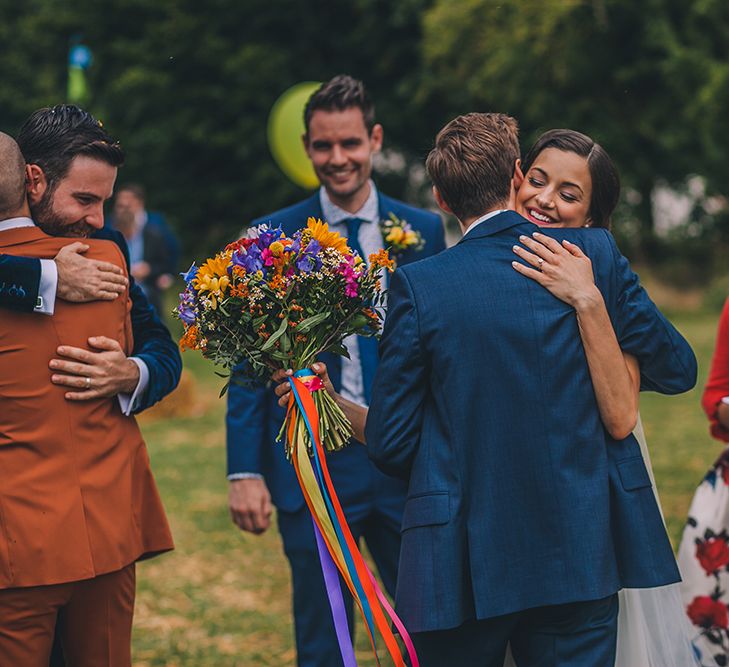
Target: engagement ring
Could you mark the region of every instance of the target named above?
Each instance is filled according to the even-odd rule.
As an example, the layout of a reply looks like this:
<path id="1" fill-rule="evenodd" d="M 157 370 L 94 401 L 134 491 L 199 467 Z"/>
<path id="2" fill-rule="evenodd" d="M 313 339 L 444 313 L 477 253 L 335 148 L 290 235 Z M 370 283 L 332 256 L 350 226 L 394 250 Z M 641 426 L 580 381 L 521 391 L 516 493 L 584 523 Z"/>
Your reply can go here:
<path id="1" fill-rule="evenodd" d="M 91 379 L 90 377 L 86 377 L 85 380 L 85 387 L 87 390 L 91 388 Z"/>

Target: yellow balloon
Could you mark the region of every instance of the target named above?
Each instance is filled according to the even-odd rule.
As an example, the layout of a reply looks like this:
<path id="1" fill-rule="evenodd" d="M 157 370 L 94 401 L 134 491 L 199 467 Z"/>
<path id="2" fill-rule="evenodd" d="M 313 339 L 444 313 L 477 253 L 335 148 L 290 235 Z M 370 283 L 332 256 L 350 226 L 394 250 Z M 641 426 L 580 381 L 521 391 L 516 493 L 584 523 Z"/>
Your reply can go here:
<path id="1" fill-rule="evenodd" d="M 272 107 L 268 122 L 268 139 L 271 152 L 277 164 L 290 180 L 306 189 L 313 189 L 319 186 L 319 181 L 304 148 L 301 138 L 305 130 L 303 114 L 306 103 L 311 95 L 322 85 L 317 82 L 304 82 L 295 85 L 282 94 Z"/>

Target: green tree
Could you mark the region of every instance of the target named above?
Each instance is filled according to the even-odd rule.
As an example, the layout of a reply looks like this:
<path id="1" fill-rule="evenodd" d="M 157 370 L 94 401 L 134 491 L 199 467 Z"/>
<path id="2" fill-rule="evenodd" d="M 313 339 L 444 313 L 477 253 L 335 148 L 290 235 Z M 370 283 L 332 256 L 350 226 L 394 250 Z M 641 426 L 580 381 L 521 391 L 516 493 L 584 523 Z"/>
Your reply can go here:
<path id="1" fill-rule="evenodd" d="M 729 88 L 725 84 L 729 71 L 726 60 L 727 7 L 719 2 L 684 3 L 677 0 L 647 0 L 638 4 L 629 0 L 549 0 L 542 2 L 495 2 L 491 0 L 438 0 L 425 16 L 423 50 L 431 76 L 421 93 L 421 105 L 433 99 L 448 100 L 450 115 L 473 109 L 504 110 L 519 118 L 525 147 L 543 130 L 553 127 L 570 127 L 585 132 L 604 144 L 619 166 L 624 184 L 641 194 L 635 213 L 641 242 L 650 246 L 652 235 L 650 195 L 657 180 L 672 184 L 682 183 L 688 174 L 701 174 L 722 187 L 710 174 L 718 163 L 726 142 L 716 144 L 721 118 L 726 115 Z M 701 117 L 710 108 L 708 120 Z"/>

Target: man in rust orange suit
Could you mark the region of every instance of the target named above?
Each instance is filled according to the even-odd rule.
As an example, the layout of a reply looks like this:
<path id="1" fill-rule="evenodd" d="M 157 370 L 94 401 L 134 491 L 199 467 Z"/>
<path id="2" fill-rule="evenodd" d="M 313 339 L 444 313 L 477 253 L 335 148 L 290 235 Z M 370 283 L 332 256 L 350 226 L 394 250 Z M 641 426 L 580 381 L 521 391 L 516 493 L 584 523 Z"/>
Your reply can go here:
<path id="1" fill-rule="evenodd" d="M 102 335 L 117 341 L 129 355 L 133 344 L 129 315 L 130 303 L 127 293 L 116 300 L 85 303 L 58 302 L 52 318 L 22 312 L 0 319 L 0 558 L 0 665 L 47 667 L 57 622 L 67 664 L 71 667 L 96 665 L 131 666 L 130 643 L 135 591 L 135 561 L 173 549 L 171 534 L 150 468 L 146 448 L 134 418 L 125 416 L 114 398 L 73 401 L 65 400 L 65 388 L 50 382 L 48 365 L 60 344 L 87 347 L 89 337 Z M 0 252 L 51 259 L 68 240 L 49 235 L 87 236 L 92 218 L 69 224 L 47 215 L 43 230 L 32 222 L 26 198 L 26 182 L 39 178 L 25 163 L 15 141 L 0 133 Z M 111 196 L 118 166 L 124 161 L 120 146 L 106 141 L 93 141 L 76 152 L 61 186 L 70 191 L 54 194 L 102 202 Z M 113 242 L 89 239 L 89 257 L 125 267 L 125 257 Z"/>

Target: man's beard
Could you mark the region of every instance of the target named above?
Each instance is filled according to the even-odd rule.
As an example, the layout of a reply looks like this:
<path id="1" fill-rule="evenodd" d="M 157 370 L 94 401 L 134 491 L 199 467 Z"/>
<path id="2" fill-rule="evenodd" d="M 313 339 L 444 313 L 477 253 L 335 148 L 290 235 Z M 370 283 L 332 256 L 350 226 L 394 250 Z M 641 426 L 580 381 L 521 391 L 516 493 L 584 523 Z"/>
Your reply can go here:
<path id="1" fill-rule="evenodd" d="M 48 235 L 53 236 L 81 238 L 85 238 L 91 235 L 95 228 L 82 221 L 68 223 L 53 209 L 53 192 L 49 189 L 44 194 L 40 201 L 36 204 L 30 206 L 33 219 L 37 226 Z"/>

